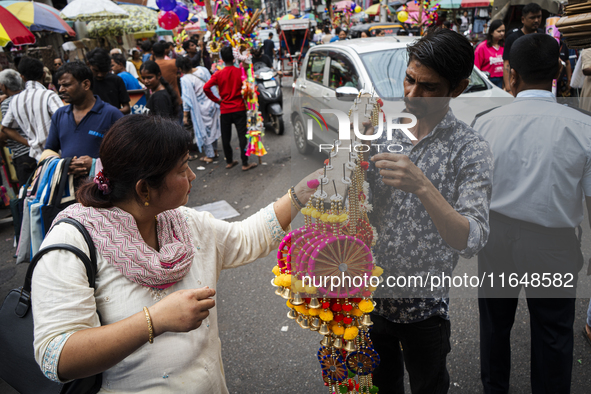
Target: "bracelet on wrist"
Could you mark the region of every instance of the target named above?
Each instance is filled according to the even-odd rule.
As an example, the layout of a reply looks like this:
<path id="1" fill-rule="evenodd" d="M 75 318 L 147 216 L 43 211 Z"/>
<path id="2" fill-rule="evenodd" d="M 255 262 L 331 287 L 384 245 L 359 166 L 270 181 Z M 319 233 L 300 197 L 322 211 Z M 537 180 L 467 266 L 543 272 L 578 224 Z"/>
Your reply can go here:
<path id="1" fill-rule="evenodd" d="M 150 344 L 152 344 L 154 340 L 154 334 L 152 322 L 151 317 L 149 313 L 149 311 L 147 307 L 144 307 L 143 309 L 144 311 L 148 326 L 149 335 L 148 340 Z"/>
<path id="2" fill-rule="evenodd" d="M 299 211 L 303 208 L 302 207 L 298 202 L 297 197 L 296 199 L 295 194 L 293 191 L 293 187 L 289 189 L 288 190 L 288 194 L 292 205 Z"/>
<path id="3" fill-rule="evenodd" d="M 303 208 L 305 205 L 300 201 L 295 192 L 295 190 L 293 186 L 290 188 L 291 194 L 291 195 L 293 198 L 293 199 L 299 207 L 299 209 Z"/>

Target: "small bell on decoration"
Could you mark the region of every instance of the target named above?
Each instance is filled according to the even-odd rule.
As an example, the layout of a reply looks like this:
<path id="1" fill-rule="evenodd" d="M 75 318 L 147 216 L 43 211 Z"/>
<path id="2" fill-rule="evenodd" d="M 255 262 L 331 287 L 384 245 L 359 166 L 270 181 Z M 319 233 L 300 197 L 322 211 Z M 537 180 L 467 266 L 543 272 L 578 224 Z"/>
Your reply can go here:
<path id="1" fill-rule="evenodd" d="M 341 349 L 343 346 L 343 341 L 341 337 L 337 337 L 334 342 L 333 345 L 333 347 L 337 349 Z"/>
<path id="2" fill-rule="evenodd" d="M 331 338 L 329 336 L 325 336 L 321 341 L 320 343 L 321 345 L 326 347 L 330 346 L 332 342 L 331 343 Z"/>
<path id="3" fill-rule="evenodd" d="M 317 317 L 313 317 L 311 321 L 311 326 L 317 330 L 318 329 L 319 329 L 321 322 L 320 324 L 320 319 Z"/>
<path id="4" fill-rule="evenodd" d="M 281 293 L 282 298 L 286 299 L 290 299 L 291 297 L 292 292 L 291 292 L 290 288 L 287 287 L 283 289 L 282 294 Z"/>
<path id="5" fill-rule="evenodd" d="M 278 286 L 275 291 L 275 293 L 276 295 L 281 296 L 284 289 L 283 287 L 279 286 Z"/>
<path id="6" fill-rule="evenodd" d="M 300 313 L 297 317 L 296 321 L 301 327 L 301 323 L 304 318 Z"/>
<path id="7" fill-rule="evenodd" d="M 308 319 L 304 317 L 304 319 L 303 317 L 300 324 L 299 324 L 301 328 L 305 329 L 309 329 L 310 328 L 310 324 Z"/>
<path id="8" fill-rule="evenodd" d="M 297 314 L 295 310 L 291 309 L 290 310 L 287 314 L 287 316 L 288 318 L 293 320 L 297 318 Z"/>
<path id="9" fill-rule="evenodd" d="M 331 332 L 327 324 L 326 323 L 322 323 L 320 327 L 319 332 L 322 335 L 327 335 Z"/>
<path id="10" fill-rule="evenodd" d="M 309 308 L 316 309 L 321 307 L 321 305 L 317 298 L 313 298 L 310 300 L 309 307 Z"/>
<path id="11" fill-rule="evenodd" d="M 365 314 L 362 319 L 361 323 L 365 326 L 369 326 L 373 325 L 373 323 L 369 314 Z"/>
<path id="12" fill-rule="evenodd" d="M 294 305 L 302 305 L 304 302 L 299 292 L 293 295 L 293 300 L 290 300 L 290 302 Z"/>
<path id="13" fill-rule="evenodd" d="M 347 343 L 344 349 L 348 352 L 352 352 L 356 350 L 356 346 L 355 345 L 354 340 L 349 340 L 351 341 L 347 341 Z"/>

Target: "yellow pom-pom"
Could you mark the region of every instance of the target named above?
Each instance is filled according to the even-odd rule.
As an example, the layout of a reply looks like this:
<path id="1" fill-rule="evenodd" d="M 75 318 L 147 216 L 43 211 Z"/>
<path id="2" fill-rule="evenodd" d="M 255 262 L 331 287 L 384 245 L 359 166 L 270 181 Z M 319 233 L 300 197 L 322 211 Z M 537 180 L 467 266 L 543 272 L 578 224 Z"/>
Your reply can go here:
<path id="1" fill-rule="evenodd" d="M 377 266 L 373 269 L 372 274 L 372 276 L 378 277 L 382 275 L 383 273 L 383 268 Z"/>
<path id="2" fill-rule="evenodd" d="M 354 308 L 351 312 L 352 315 L 357 317 L 361 317 L 363 314 L 363 312 L 358 308 Z"/>
<path id="3" fill-rule="evenodd" d="M 309 313 L 309 312 L 305 305 L 297 305 L 296 307 L 295 305 L 295 310 L 300 313 L 304 315 L 308 315 Z"/>
<path id="4" fill-rule="evenodd" d="M 280 274 L 281 282 L 281 286 L 286 287 L 291 287 L 292 276 L 289 274 L 282 274 L 281 276 Z"/>
<path id="5" fill-rule="evenodd" d="M 372 312 L 374 308 L 373 303 L 372 301 L 368 300 L 362 300 L 358 305 L 359 309 L 364 313 L 368 313 Z"/>
<path id="6" fill-rule="evenodd" d="M 333 320 L 333 314 L 330 310 L 324 311 L 324 310 L 319 313 L 319 315 L 320 319 L 324 321 L 329 321 Z"/>
<path id="7" fill-rule="evenodd" d="M 304 291 L 304 286 L 303 288 L 302 282 L 301 280 L 297 280 L 293 282 L 292 290 L 297 292 L 301 292 Z"/>
<path id="8" fill-rule="evenodd" d="M 314 210 L 311 215 L 312 217 L 316 219 L 320 218 L 321 214 L 318 210 Z"/>
<path id="9" fill-rule="evenodd" d="M 287 307 L 292 308 L 296 307 L 292 304 L 291 303 L 288 299 L 286 302 Z"/>
<path id="10" fill-rule="evenodd" d="M 310 213 L 310 208 L 308 207 L 304 207 L 306 208 L 302 208 L 300 212 L 304 215 L 309 215 Z"/>
<path id="11" fill-rule="evenodd" d="M 312 286 L 304 286 L 304 291 L 309 294 L 316 294 L 317 290 L 316 287 Z"/>
<path id="12" fill-rule="evenodd" d="M 308 310 L 310 316 L 319 316 L 319 315 L 322 310 L 319 308 L 313 308 Z"/>
<path id="13" fill-rule="evenodd" d="M 274 266 L 272 270 L 272 271 L 276 276 L 280 275 L 280 270 L 279 266 Z"/>
<path id="14" fill-rule="evenodd" d="M 328 324 L 329 329 L 331 329 L 331 331 L 333 327 L 338 324 L 337 322 L 333 320 L 334 321 L 330 321 Z"/>
<path id="15" fill-rule="evenodd" d="M 348 340 L 353 340 L 357 337 L 358 333 L 358 328 L 354 326 L 353 327 L 349 327 L 344 330 L 344 339 L 350 341 Z"/>
<path id="16" fill-rule="evenodd" d="M 344 327 L 337 325 L 336 325 L 332 327 L 332 332 L 337 336 L 341 336 L 343 335 L 345 331 Z"/>
<path id="17" fill-rule="evenodd" d="M 339 222 L 343 222 L 347 220 L 348 218 L 348 214 L 344 213 L 346 214 L 343 214 L 339 215 L 339 219 L 338 220 Z"/>
<path id="18" fill-rule="evenodd" d="M 325 213 L 320 216 L 320 220 L 324 222 L 328 222 L 328 216 L 330 216 L 326 213 Z"/>
<path id="19" fill-rule="evenodd" d="M 277 286 L 282 286 L 282 280 L 281 275 L 277 276 L 276 276 L 274 280 L 274 284 Z"/>
<path id="20" fill-rule="evenodd" d="M 330 214 L 329 216 L 328 214 L 327 220 L 328 218 L 328 222 L 334 223 L 334 222 L 338 221 L 338 215 Z"/>

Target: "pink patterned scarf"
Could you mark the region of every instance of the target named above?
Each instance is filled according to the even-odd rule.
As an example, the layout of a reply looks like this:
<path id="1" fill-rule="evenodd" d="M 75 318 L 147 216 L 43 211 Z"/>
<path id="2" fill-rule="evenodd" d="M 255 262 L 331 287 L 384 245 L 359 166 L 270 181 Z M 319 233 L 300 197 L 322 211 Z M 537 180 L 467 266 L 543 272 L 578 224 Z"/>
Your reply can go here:
<path id="1" fill-rule="evenodd" d="M 54 223 L 63 218 L 68 217 L 78 220 L 89 232 L 97 250 L 108 263 L 113 265 L 125 276 L 130 280 L 143 286 L 164 289 L 183 279 L 190 269 L 195 252 L 192 239 L 186 218 L 178 209 L 166 211 L 157 216 L 157 233 L 160 251 L 156 251 L 145 243 L 137 227 L 134 217 L 129 213 L 118 208 L 97 208 L 85 207 L 78 203 L 68 207 L 57 216 Z"/>

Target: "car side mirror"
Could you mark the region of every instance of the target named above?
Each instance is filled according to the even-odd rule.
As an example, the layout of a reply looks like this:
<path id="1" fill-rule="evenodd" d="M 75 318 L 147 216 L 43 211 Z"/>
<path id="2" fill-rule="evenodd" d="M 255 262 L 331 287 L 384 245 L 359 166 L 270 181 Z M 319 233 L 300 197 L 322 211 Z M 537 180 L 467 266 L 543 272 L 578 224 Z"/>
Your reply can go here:
<path id="1" fill-rule="evenodd" d="M 344 86 L 342 87 L 338 87 L 335 91 L 336 97 L 338 100 L 345 101 L 354 101 L 357 96 L 359 95 L 359 91 L 357 88 L 353 87 L 348 87 Z"/>

